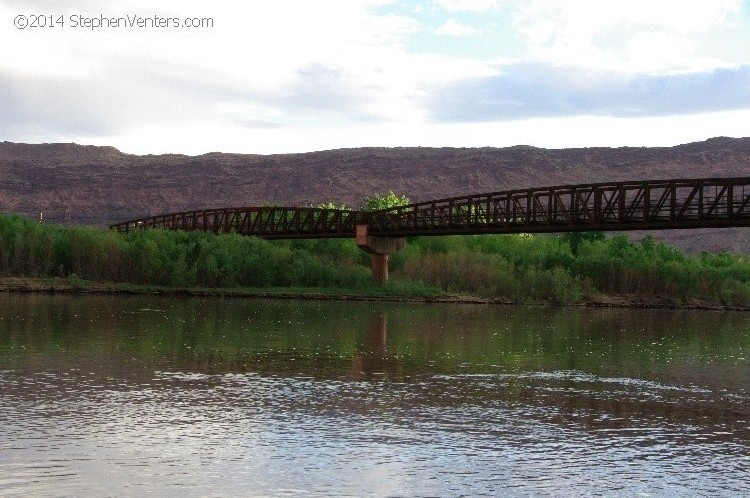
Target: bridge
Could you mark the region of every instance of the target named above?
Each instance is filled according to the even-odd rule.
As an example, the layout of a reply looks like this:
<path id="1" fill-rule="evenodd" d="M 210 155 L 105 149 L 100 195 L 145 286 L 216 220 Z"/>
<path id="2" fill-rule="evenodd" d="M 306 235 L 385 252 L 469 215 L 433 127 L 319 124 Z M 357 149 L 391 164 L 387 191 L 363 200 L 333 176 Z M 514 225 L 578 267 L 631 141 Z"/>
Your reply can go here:
<path id="1" fill-rule="evenodd" d="M 536 233 L 712 228 L 750 226 L 750 177 L 653 180 L 570 185 L 512 190 L 447 198 L 370 212 L 366 211 L 303 207 L 266 206 L 212 209 L 172 213 L 111 224 L 111 229 L 123 232 L 135 229 L 156 228 L 176 230 L 199 230 L 218 234 L 231 232 L 271 239 L 298 238 L 355 238 L 357 245 L 373 255 L 372 269 L 374 282 L 384 284 L 388 275 L 388 256 L 404 246 L 406 236 Z"/>

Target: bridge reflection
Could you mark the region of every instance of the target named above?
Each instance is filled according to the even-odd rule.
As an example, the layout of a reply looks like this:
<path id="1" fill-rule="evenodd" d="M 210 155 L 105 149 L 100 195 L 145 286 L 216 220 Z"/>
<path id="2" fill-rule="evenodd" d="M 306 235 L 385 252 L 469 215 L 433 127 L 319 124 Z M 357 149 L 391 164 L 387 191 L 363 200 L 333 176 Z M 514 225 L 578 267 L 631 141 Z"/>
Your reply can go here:
<path id="1" fill-rule="evenodd" d="M 745 313 L 649 310 L 558 308 L 505 306 L 257 301 L 211 299 L 205 300 L 146 297 L 1 295 L 0 359 L 6 371 L 0 376 L 0 393 L 27 399 L 32 405 L 47 395 L 57 403 L 69 396 L 72 405 L 103 394 L 107 400 L 130 400 L 134 392 L 141 392 L 146 400 L 159 392 L 165 396 L 203 394 L 208 407 L 219 401 L 227 406 L 268 407 L 310 412 L 322 409 L 359 414 L 375 410 L 420 410 L 427 405 L 441 411 L 465 411 L 468 417 L 487 407 L 522 407 L 527 415 L 554 423 L 613 429 L 639 423 L 719 428 L 729 438 L 748 434 L 748 354 L 750 350 L 750 319 Z M 6 382 L 12 376 L 27 377 L 31 382 Z M 261 394 L 272 385 L 280 386 L 265 397 Z M 590 418 L 591 413 L 604 414 L 603 418 Z"/>
<path id="2" fill-rule="evenodd" d="M 378 374 L 384 374 L 392 368 L 393 360 L 388 358 L 387 351 L 387 315 L 385 311 L 373 311 L 370 318 L 367 334 L 364 340 L 360 339 L 360 344 L 355 354 L 353 355 L 351 364 L 350 377 L 357 379 L 367 377 Z"/>

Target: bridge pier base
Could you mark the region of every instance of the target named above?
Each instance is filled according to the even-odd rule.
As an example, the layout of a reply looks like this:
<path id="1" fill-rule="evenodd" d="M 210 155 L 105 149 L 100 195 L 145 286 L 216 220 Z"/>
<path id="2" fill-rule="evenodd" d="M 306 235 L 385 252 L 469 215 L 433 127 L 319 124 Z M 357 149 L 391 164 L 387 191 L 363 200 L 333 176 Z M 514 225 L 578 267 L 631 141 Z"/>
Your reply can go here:
<path id="1" fill-rule="evenodd" d="M 364 251 L 372 255 L 372 276 L 374 285 L 383 286 L 387 282 L 389 273 L 388 268 L 389 255 L 393 254 L 405 246 L 405 239 L 402 237 L 381 237 L 368 235 L 368 225 L 357 225 L 355 233 L 355 243 Z"/>
<path id="2" fill-rule="evenodd" d="M 389 273 L 388 270 L 388 265 L 389 255 L 373 253 L 371 265 L 373 282 L 375 285 L 382 286 L 387 282 Z"/>

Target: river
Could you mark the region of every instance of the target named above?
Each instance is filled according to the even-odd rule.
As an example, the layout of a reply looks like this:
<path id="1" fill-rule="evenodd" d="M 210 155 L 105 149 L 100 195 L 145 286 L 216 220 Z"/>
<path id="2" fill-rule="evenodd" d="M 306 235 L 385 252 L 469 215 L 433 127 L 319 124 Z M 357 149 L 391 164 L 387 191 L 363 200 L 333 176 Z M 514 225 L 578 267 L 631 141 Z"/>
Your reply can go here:
<path id="1" fill-rule="evenodd" d="M 426 496 L 571 496 L 588 495 L 641 496 L 734 496 L 750 494 L 750 313 L 399 303 L 57 295 L 0 293 L 0 496 Z"/>

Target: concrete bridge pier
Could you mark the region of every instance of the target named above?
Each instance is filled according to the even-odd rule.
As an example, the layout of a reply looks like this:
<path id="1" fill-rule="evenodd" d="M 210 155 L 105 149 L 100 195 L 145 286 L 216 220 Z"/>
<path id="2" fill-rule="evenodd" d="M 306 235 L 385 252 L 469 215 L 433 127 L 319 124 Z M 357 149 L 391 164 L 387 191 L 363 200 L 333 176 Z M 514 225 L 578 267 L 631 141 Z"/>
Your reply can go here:
<path id="1" fill-rule="evenodd" d="M 381 237 L 368 235 L 368 224 L 356 225 L 355 236 L 356 244 L 363 250 L 372 255 L 372 273 L 373 283 L 380 286 L 385 285 L 388 279 L 388 265 L 389 255 L 393 254 L 405 246 L 405 238 L 401 237 Z"/>

